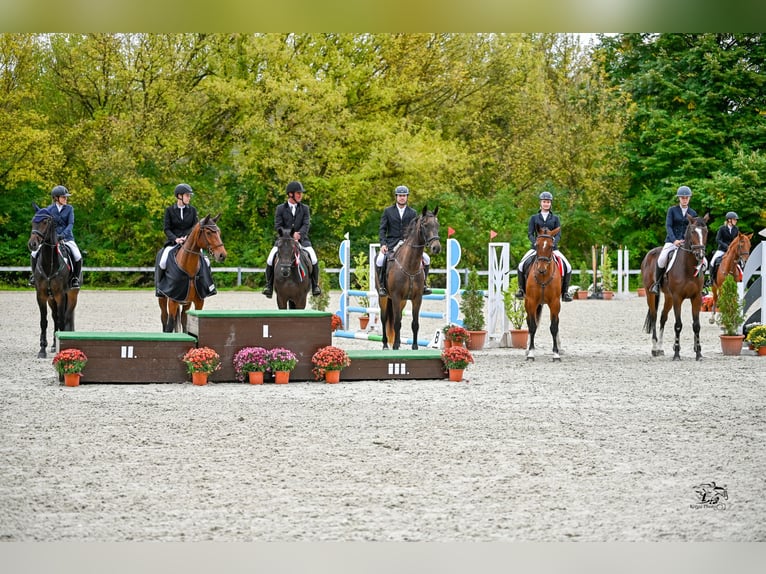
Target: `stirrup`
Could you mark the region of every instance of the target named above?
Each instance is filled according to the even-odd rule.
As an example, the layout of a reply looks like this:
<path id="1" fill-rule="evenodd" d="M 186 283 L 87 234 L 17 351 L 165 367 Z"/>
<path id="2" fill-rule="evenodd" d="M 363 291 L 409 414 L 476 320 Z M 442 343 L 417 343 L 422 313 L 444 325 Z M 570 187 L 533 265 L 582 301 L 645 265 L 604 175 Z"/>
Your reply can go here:
<path id="1" fill-rule="evenodd" d="M 378 288 L 378 295 L 381 296 L 388 296 L 388 292 L 386 288 L 381 286 L 381 287 Z"/>
<path id="2" fill-rule="evenodd" d="M 571 302 L 572 300 L 572 298 L 568 291 L 564 291 L 566 292 L 562 292 L 561 296 L 561 300 L 565 302 Z"/>
<path id="3" fill-rule="evenodd" d="M 428 295 L 432 294 L 432 290 L 429 285 L 424 285 L 423 292 L 424 295 Z"/>
<path id="4" fill-rule="evenodd" d="M 318 285 L 312 288 L 312 295 L 315 296 L 320 296 L 322 292 Z"/>
<path id="5" fill-rule="evenodd" d="M 267 287 L 263 289 L 262 294 L 268 298 L 272 298 L 273 292 L 273 288 L 267 286 Z"/>
<path id="6" fill-rule="evenodd" d="M 515 296 L 517 299 L 524 299 L 525 297 L 525 293 L 523 290 L 519 289 L 516 293 Z"/>

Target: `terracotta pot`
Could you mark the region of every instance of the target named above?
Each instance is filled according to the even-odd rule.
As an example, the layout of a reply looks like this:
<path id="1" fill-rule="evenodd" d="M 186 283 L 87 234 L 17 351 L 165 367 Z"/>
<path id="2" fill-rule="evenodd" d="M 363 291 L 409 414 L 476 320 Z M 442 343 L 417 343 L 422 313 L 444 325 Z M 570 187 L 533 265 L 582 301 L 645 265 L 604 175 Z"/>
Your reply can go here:
<path id="1" fill-rule="evenodd" d="M 576 299 L 581 300 L 585 300 L 588 298 L 588 294 L 587 290 L 578 290 L 576 293 Z"/>
<path id="2" fill-rule="evenodd" d="M 602 295 L 604 300 L 609 300 L 613 299 L 614 295 L 614 292 L 612 291 L 608 291 L 604 290 L 606 291 L 602 291 Z"/>
<path id="3" fill-rule="evenodd" d="M 277 384 L 288 384 L 290 376 L 290 371 L 275 371 L 274 374 L 274 382 Z"/>
<path id="4" fill-rule="evenodd" d="M 208 381 L 208 373 L 200 372 L 193 372 L 192 375 L 192 382 L 194 385 L 201 386 L 206 385 Z"/>
<path id="5" fill-rule="evenodd" d="M 331 384 L 339 383 L 340 377 L 340 370 L 325 370 L 325 379 L 326 383 L 333 383 Z"/>
<path id="6" fill-rule="evenodd" d="M 523 349 L 527 349 L 528 337 L 528 329 L 510 329 L 511 340 L 511 344 L 512 348 Z"/>
<path id="7" fill-rule="evenodd" d="M 638 297 L 645 297 L 646 295 L 646 289 L 642 287 L 637 289 L 637 293 Z"/>
<path id="8" fill-rule="evenodd" d="M 723 355 L 732 356 L 737 356 L 741 354 L 742 347 L 742 343 L 745 337 L 744 335 L 719 335 L 721 343 L 721 347 Z"/>
<path id="9" fill-rule="evenodd" d="M 487 335 L 486 329 L 481 331 L 469 331 L 470 339 L 466 345 L 469 350 L 480 350 L 484 348 L 485 343 Z"/>
<path id="10" fill-rule="evenodd" d="M 369 321 L 369 316 L 365 315 L 359 317 L 359 321 L 360 327 L 361 330 L 365 330 L 367 328 Z"/>
<path id="11" fill-rule="evenodd" d="M 264 373 L 261 371 L 253 371 L 248 373 L 249 384 L 263 384 Z"/>
<path id="12" fill-rule="evenodd" d="M 74 387 L 79 386 L 80 382 L 81 373 L 69 373 L 64 375 L 64 382 L 65 386 L 70 387 Z"/>
<path id="13" fill-rule="evenodd" d="M 463 377 L 464 369 L 454 369 L 450 368 L 449 370 L 448 368 L 449 374 L 449 380 L 457 382 L 462 381 Z"/>
<path id="14" fill-rule="evenodd" d="M 757 354 L 760 356 L 766 356 L 766 346 L 762 346 L 757 349 Z"/>
<path id="15" fill-rule="evenodd" d="M 444 347 L 445 350 L 451 348 L 453 344 L 451 340 L 445 338 L 443 341 Z"/>
<path id="16" fill-rule="evenodd" d="M 455 347 L 465 347 L 465 343 L 461 341 L 449 341 L 449 347 L 445 345 L 445 349 L 446 348 Z"/>

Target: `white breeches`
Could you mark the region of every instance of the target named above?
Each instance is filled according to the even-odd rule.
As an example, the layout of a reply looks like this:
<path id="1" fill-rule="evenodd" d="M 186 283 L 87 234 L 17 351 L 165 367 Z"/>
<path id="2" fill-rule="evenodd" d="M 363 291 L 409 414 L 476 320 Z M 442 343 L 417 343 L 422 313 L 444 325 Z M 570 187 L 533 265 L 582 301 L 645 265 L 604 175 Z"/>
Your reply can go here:
<path id="1" fill-rule="evenodd" d="M 381 252 L 379 251 L 375 261 L 376 267 L 382 267 L 385 261 L 386 253 Z M 423 265 L 427 266 L 430 265 L 430 256 L 425 252 L 423 252 L 422 257 Z M 400 244 L 401 245 L 404 242 L 400 242 L 394 250 L 394 253 Z"/>
<path id="2" fill-rule="evenodd" d="M 554 250 L 554 255 L 562 260 L 566 274 L 571 273 L 572 269 L 571 265 L 565 256 L 558 250 Z M 536 250 L 530 248 L 525 254 L 520 261 L 517 268 L 518 272 L 521 273 L 523 269 L 524 264 L 528 259 L 536 254 Z"/>
<path id="3" fill-rule="evenodd" d="M 74 261 L 79 261 L 83 258 L 80 251 L 75 241 L 68 240 L 63 242 L 70 250 L 72 254 Z M 40 249 L 38 246 L 38 249 L 31 252 L 32 257 L 36 257 Z"/>
<path id="4" fill-rule="evenodd" d="M 172 245 L 170 246 L 166 246 L 163 250 L 160 260 L 159 265 L 161 269 L 167 269 L 167 262 L 169 254 L 174 248 L 176 246 Z M 202 258 L 206 263 L 210 268 L 210 263 L 209 259 L 205 253 L 201 252 Z"/>
<path id="5" fill-rule="evenodd" d="M 316 265 L 318 261 L 315 251 L 312 246 L 301 246 L 301 249 L 305 251 L 309 254 L 312 265 Z M 275 245 L 270 252 L 267 258 L 267 265 L 272 266 L 274 258 L 278 250 Z"/>

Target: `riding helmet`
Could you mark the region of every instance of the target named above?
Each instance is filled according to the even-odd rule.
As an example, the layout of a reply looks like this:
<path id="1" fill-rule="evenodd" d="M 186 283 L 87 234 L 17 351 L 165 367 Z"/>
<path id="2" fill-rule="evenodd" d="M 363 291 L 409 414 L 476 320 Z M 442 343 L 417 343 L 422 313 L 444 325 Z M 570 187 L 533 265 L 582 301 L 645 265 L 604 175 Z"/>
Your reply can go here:
<path id="1" fill-rule="evenodd" d="M 731 212 L 727 212 L 725 218 L 728 219 L 733 219 L 738 220 L 739 218 L 736 212 L 730 211 Z"/>
<path id="2" fill-rule="evenodd" d="M 57 185 L 52 189 L 51 194 L 53 198 L 60 197 L 58 196 L 70 197 L 71 195 L 66 187 L 62 185 Z"/>
<path id="3" fill-rule="evenodd" d="M 409 190 L 407 186 L 401 185 L 395 188 L 395 195 L 409 195 Z"/>
<path id="4" fill-rule="evenodd" d="M 287 184 L 286 189 L 287 194 L 298 192 L 304 193 L 305 191 L 302 185 L 299 181 L 292 181 Z"/>
<path id="5" fill-rule="evenodd" d="M 692 193 L 691 189 L 687 186 L 680 186 L 677 191 L 677 197 L 691 197 Z"/>
<path id="6" fill-rule="evenodd" d="M 539 199 L 542 200 L 553 200 L 553 196 L 550 192 L 544 191 L 539 195 Z"/>
<path id="7" fill-rule="evenodd" d="M 177 196 L 185 194 L 195 195 L 190 185 L 185 183 L 181 183 L 176 186 L 174 191 L 174 195 Z"/>

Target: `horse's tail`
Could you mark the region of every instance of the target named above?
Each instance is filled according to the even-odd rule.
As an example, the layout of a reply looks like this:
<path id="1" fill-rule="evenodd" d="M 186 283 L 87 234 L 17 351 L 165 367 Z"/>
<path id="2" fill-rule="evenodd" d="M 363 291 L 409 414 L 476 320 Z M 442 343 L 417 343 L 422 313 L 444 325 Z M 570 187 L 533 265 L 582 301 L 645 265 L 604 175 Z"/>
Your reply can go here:
<path id="1" fill-rule="evenodd" d="M 647 312 L 647 313 L 643 327 L 644 332 L 648 334 L 652 334 L 652 322 L 653 324 L 652 316 L 652 312 L 650 308 Z"/>

